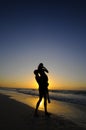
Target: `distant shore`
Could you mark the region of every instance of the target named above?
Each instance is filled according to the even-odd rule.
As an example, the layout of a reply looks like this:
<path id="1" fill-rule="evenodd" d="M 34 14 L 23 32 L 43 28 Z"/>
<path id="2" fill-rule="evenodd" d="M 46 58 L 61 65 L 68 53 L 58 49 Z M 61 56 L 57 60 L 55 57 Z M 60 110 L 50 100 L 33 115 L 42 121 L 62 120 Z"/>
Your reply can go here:
<path id="1" fill-rule="evenodd" d="M 44 112 L 40 111 L 39 112 L 39 117 L 34 117 L 34 109 L 30 107 L 29 106 L 14 100 L 9 98 L 10 97 L 2 94 L 0 94 L 0 130 L 6 129 L 7 130 L 17 130 L 21 129 L 30 130 L 58 130 L 56 129 L 61 130 L 78 130 L 82 129 L 80 130 L 85 130 L 85 129 L 78 126 L 72 122 L 71 121 L 59 116 L 51 115 L 50 117 L 46 117 L 44 116 Z"/>

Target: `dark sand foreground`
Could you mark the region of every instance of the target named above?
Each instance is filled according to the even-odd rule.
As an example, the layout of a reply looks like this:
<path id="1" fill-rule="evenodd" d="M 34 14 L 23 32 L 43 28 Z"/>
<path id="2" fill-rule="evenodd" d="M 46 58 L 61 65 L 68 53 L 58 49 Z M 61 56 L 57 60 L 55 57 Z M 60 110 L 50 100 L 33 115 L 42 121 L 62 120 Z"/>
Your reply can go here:
<path id="1" fill-rule="evenodd" d="M 22 130 L 20 129 L 25 130 L 85 130 L 85 129 L 80 127 L 68 120 L 58 116 L 52 115 L 50 117 L 46 117 L 44 116 L 44 112 L 39 111 L 39 117 L 35 117 L 33 116 L 34 114 L 34 109 L 22 103 L 21 103 L 9 98 L 9 96 L 7 96 L 0 94 L 0 130 Z"/>

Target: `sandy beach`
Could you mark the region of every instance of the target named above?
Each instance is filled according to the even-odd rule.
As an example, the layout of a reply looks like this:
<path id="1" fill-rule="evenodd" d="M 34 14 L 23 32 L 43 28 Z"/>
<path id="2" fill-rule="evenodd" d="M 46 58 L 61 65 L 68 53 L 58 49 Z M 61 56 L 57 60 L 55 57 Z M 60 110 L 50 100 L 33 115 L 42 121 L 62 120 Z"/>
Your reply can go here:
<path id="1" fill-rule="evenodd" d="M 64 117 L 57 116 L 53 114 L 49 117 L 45 117 L 44 113 L 43 111 L 39 111 L 39 117 L 34 117 L 34 108 L 32 108 L 32 107 L 22 103 L 10 98 L 11 97 L 3 94 L 0 94 L 0 130 L 6 129 L 7 130 L 17 130 L 22 129 L 29 130 L 27 129 L 32 130 L 58 130 L 56 129 L 61 130 L 65 130 L 63 129 L 70 130 L 68 129 L 73 130 L 85 130 L 85 128 L 83 128 L 77 125 L 73 122 L 69 120 L 64 118 Z"/>

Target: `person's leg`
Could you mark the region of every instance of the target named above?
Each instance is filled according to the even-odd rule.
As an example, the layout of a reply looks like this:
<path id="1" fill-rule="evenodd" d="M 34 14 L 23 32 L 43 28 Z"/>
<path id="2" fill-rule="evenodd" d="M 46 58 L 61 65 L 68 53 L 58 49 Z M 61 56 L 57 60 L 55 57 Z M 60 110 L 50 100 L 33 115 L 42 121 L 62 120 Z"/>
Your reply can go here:
<path id="1" fill-rule="evenodd" d="M 36 110 L 38 110 L 38 108 L 42 99 L 43 98 L 40 98 L 37 103 L 36 106 Z"/>
<path id="2" fill-rule="evenodd" d="M 50 99 L 49 95 L 48 86 L 46 86 L 46 91 L 47 95 L 48 103 L 50 103 Z"/>
<path id="3" fill-rule="evenodd" d="M 44 98 L 44 105 L 45 115 L 47 112 L 47 95 L 45 93 Z"/>
<path id="4" fill-rule="evenodd" d="M 46 95 L 44 97 L 44 106 L 45 112 L 45 116 L 50 116 L 50 114 L 51 113 L 47 112 L 47 92 Z"/>
<path id="5" fill-rule="evenodd" d="M 41 96 L 38 101 L 36 105 L 35 114 L 35 116 L 38 115 L 37 110 L 38 112 L 38 108 L 42 99 L 42 96 Z"/>
<path id="6" fill-rule="evenodd" d="M 49 91 L 47 94 L 48 99 L 48 103 L 51 103 L 49 95 Z"/>

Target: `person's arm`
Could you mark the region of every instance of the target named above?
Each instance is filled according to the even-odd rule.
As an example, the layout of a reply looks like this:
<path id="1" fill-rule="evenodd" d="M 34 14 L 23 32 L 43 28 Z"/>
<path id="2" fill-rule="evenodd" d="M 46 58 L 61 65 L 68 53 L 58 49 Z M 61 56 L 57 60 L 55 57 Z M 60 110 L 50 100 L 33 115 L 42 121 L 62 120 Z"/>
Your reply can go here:
<path id="1" fill-rule="evenodd" d="M 45 72 L 49 73 L 49 72 L 44 66 L 43 68 Z"/>

